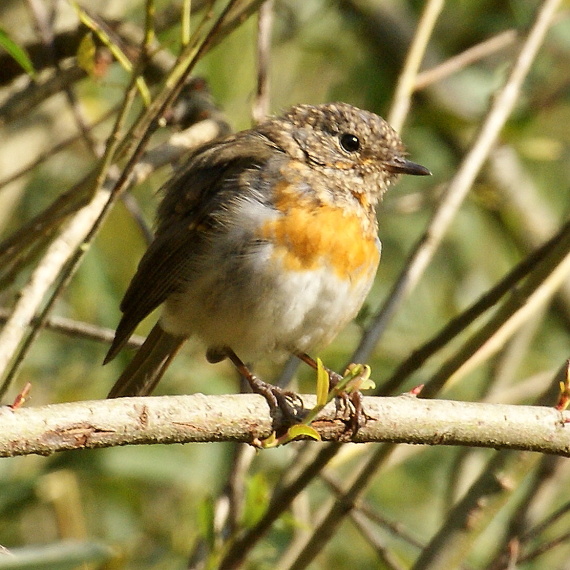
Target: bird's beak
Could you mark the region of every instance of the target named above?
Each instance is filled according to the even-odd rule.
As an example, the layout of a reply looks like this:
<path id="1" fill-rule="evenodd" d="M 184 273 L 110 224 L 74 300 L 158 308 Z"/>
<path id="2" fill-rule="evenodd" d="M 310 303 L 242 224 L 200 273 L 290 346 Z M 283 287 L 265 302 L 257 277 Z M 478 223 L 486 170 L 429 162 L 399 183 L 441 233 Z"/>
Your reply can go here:
<path id="1" fill-rule="evenodd" d="M 388 171 L 396 174 L 400 174 L 418 175 L 423 176 L 432 174 L 427 168 L 423 166 L 400 157 L 395 157 L 393 160 L 385 165 Z"/>

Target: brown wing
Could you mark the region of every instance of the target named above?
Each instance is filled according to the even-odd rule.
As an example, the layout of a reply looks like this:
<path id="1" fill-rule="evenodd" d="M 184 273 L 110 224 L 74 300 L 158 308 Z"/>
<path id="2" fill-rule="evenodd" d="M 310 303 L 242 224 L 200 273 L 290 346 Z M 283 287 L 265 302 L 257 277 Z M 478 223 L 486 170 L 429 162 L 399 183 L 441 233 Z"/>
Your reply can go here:
<path id="1" fill-rule="evenodd" d="M 192 156 L 186 166 L 173 177 L 163 188 L 165 195 L 159 208 L 156 236 L 143 257 L 121 303 L 122 317 L 116 331 L 114 340 L 105 358 L 105 363 L 113 359 L 127 341 L 139 323 L 181 285 L 182 279 L 192 273 L 187 269 L 204 245 L 203 231 L 212 221 L 211 217 L 231 194 L 239 190 L 238 179 L 245 170 L 258 170 L 277 149 L 266 139 L 253 132 L 249 131 L 204 147 Z"/>

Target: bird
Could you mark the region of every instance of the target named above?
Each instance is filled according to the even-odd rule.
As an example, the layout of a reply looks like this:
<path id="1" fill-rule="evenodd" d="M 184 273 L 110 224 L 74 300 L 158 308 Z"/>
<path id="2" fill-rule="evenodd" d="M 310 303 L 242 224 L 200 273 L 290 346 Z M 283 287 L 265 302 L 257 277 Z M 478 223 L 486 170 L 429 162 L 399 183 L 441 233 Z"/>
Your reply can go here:
<path id="1" fill-rule="evenodd" d="M 373 283 L 381 256 L 376 210 L 389 186 L 402 174 L 429 175 L 430 170 L 407 159 L 405 148 L 397 133 L 382 117 L 342 102 L 314 105 L 300 104 L 253 127 L 197 148 L 162 188 L 154 238 L 142 258 L 120 305 L 122 315 L 104 363 L 111 361 L 124 346 L 140 322 L 156 308 L 162 306 L 160 318 L 108 394 L 110 398 L 150 394 L 185 340 L 195 336 L 205 345 L 207 361 L 214 363 L 228 358 L 249 383 L 253 391 L 264 396 L 271 408 L 286 410 L 293 398 L 290 393 L 256 377 L 248 364 L 264 358 L 279 359 L 291 353 L 315 368 L 311 352 L 326 346 L 359 312 Z"/>

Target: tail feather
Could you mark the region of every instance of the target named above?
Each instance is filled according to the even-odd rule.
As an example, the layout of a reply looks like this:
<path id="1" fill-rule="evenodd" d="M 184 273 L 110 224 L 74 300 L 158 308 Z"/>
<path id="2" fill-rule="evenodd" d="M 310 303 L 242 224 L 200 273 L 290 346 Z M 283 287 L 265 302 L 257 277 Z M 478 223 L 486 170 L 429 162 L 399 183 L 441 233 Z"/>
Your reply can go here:
<path id="1" fill-rule="evenodd" d="M 141 347 L 116 382 L 109 393 L 108 398 L 148 395 L 155 388 L 174 356 L 188 337 L 174 336 L 164 331 L 159 324 L 156 324 Z"/>

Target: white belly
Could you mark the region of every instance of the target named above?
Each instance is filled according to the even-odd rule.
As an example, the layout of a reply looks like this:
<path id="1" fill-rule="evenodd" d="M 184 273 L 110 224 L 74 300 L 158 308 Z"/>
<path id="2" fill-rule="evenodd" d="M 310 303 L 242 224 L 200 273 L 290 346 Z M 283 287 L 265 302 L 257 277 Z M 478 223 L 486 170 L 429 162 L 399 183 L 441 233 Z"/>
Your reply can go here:
<path id="1" fill-rule="evenodd" d="M 340 279 L 327 267 L 299 271 L 283 270 L 282 262 L 273 256 L 271 246 L 265 243 L 254 255 L 240 259 L 237 266 L 235 259 L 221 256 L 217 259 L 210 259 L 208 270 L 200 271 L 201 277 L 193 280 L 186 290 L 170 297 L 165 304 L 160 323 L 169 333 L 181 335 L 196 335 L 210 348 L 230 347 L 242 360 L 251 362 L 266 356 L 277 356 L 281 353 L 296 351 L 309 352 L 328 343 L 357 314 L 373 282 L 376 266 L 355 282 Z"/>

